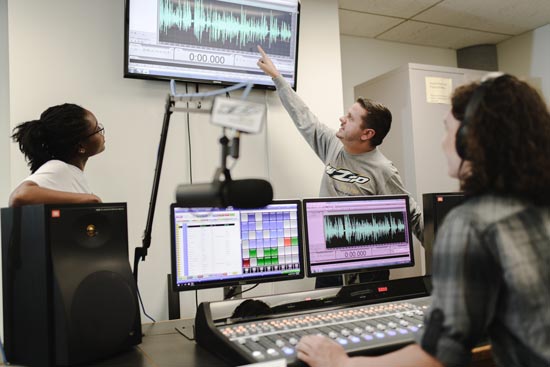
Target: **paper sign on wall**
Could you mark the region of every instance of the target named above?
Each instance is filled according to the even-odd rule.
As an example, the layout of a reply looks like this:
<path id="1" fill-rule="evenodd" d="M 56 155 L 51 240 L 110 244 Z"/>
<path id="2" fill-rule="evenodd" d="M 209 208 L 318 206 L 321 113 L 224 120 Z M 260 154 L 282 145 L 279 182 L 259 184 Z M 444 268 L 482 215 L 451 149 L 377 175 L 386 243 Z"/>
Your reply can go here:
<path id="1" fill-rule="evenodd" d="M 450 100 L 451 94 L 453 90 L 452 83 L 452 78 L 429 77 L 425 77 L 426 89 L 426 97 L 427 103 L 433 103 L 450 104 Z"/>

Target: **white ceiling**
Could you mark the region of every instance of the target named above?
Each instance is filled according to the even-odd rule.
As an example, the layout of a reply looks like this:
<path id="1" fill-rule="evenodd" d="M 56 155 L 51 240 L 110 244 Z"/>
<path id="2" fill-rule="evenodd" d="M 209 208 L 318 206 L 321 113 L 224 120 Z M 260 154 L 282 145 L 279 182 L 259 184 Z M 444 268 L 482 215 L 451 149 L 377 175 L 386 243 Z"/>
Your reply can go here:
<path id="1" fill-rule="evenodd" d="M 339 18 L 341 34 L 419 45 L 456 49 L 483 44 L 496 44 L 510 38 L 550 23 L 550 0 L 339 0 Z"/>

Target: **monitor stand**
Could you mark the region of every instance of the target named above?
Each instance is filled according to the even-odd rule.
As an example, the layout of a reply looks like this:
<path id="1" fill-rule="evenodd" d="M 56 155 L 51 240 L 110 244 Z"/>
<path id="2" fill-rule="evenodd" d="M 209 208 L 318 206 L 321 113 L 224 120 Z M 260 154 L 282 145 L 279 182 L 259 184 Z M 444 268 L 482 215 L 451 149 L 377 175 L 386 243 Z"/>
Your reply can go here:
<path id="1" fill-rule="evenodd" d="M 187 339 L 191 341 L 195 341 L 195 320 L 193 319 L 182 319 L 178 321 L 178 325 L 176 327 L 175 325 L 175 330 Z"/>
<path id="2" fill-rule="evenodd" d="M 227 286 L 223 288 L 223 300 L 234 299 L 238 299 L 242 298 L 242 288 L 241 284 L 236 286 Z"/>

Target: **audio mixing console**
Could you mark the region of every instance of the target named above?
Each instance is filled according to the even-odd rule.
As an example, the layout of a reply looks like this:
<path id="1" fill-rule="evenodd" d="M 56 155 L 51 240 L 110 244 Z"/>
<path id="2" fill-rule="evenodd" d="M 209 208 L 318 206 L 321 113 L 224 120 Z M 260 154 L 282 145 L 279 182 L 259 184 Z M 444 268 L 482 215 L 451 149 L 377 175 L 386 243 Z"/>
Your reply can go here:
<path id="1" fill-rule="evenodd" d="M 251 363 L 286 358 L 288 366 L 298 366 L 303 364 L 297 359 L 295 347 L 301 337 L 310 334 L 319 334 L 327 336 L 343 346 L 350 355 L 360 354 L 373 355 L 393 350 L 414 342 L 414 334 L 422 328 L 424 313 L 430 304 L 430 296 L 424 296 L 387 302 L 379 302 L 382 300 L 363 299 L 365 304 L 341 304 L 336 307 L 318 309 L 318 308 L 281 315 L 267 315 L 250 320 L 240 320 L 234 323 L 231 319 L 215 320 L 212 316 L 211 303 L 201 303 L 196 318 L 196 341 L 202 346 L 232 363 Z"/>

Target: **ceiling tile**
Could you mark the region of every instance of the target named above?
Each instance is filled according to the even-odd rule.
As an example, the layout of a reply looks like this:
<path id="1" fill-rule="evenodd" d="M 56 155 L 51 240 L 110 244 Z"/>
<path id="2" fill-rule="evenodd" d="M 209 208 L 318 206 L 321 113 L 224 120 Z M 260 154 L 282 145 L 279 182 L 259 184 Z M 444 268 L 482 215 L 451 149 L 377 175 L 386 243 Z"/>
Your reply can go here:
<path id="1" fill-rule="evenodd" d="M 451 27 L 442 26 L 414 21 L 406 21 L 398 26 L 380 35 L 377 39 L 391 41 L 444 48 L 459 49 L 465 47 L 482 44 L 495 44 L 510 38 L 510 36 Z"/>
<path id="2" fill-rule="evenodd" d="M 372 38 L 404 21 L 400 19 L 381 16 L 343 10 L 339 10 L 340 35 L 341 34 Z"/>
<path id="3" fill-rule="evenodd" d="M 392 16 L 405 18 L 409 18 L 427 8 L 439 2 L 441 0 L 339 0 L 339 8 L 344 9 L 365 12 L 372 14 Z"/>
<path id="4" fill-rule="evenodd" d="M 413 19 L 429 22 L 511 35 L 516 35 L 550 23 L 550 0 L 444 0 L 439 4 L 418 15 Z"/>

